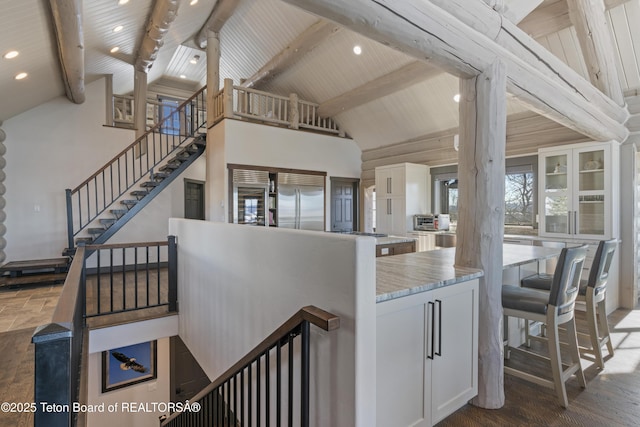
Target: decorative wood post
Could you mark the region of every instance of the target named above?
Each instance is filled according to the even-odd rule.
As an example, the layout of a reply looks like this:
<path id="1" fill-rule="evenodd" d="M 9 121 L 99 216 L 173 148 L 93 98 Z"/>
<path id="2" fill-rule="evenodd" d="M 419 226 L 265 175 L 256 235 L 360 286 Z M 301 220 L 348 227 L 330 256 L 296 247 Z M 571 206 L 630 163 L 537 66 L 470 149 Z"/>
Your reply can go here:
<path id="1" fill-rule="evenodd" d="M 219 78 L 220 52 L 220 43 L 219 34 L 212 31 L 208 31 L 207 44 L 207 125 L 207 129 L 212 128 L 217 111 L 215 107 L 215 98 L 219 90 L 220 83 Z"/>
<path id="2" fill-rule="evenodd" d="M 138 139 L 146 133 L 146 129 L 147 89 L 148 85 L 147 72 L 136 68 L 134 74 L 134 119 L 135 135 Z M 134 152 L 137 157 L 145 154 L 147 150 L 146 144 L 137 144 L 134 148 Z"/>
<path id="3" fill-rule="evenodd" d="M 290 96 L 289 109 L 289 113 L 290 129 L 299 129 L 299 105 L 298 103 L 299 99 L 297 94 L 291 92 Z"/>
<path id="4" fill-rule="evenodd" d="M 234 114 L 233 91 L 233 79 L 224 79 L 224 92 L 223 96 L 224 112 L 224 118 L 232 118 Z"/>
<path id="5" fill-rule="evenodd" d="M 506 116 L 506 65 L 498 60 L 475 78 L 460 80 L 460 139 L 458 175 L 459 183 L 459 215 L 457 233 L 456 265 L 483 269 L 484 277 L 480 280 L 479 299 L 479 327 L 478 350 L 479 354 L 478 373 L 478 395 L 472 403 L 482 408 L 495 409 L 504 406 L 502 335 L 502 306 L 501 301 L 504 219 Z"/>

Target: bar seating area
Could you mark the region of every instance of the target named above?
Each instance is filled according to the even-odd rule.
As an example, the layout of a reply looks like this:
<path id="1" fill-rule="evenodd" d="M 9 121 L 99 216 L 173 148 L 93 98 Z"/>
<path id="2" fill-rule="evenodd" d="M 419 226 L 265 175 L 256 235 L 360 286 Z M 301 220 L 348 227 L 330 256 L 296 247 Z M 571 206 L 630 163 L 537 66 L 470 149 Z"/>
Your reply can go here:
<path id="1" fill-rule="evenodd" d="M 576 375 L 581 386 L 585 389 L 586 383 L 580 361 L 580 357 L 577 340 L 574 311 L 575 303 L 580 283 L 581 274 L 587 251 L 587 246 L 583 245 L 575 248 L 563 248 L 554 273 L 552 277 L 550 291 L 545 292 L 535 289 L 509 285 L 502 287 L 502 303 L 505 317 L 515 317 L 527 320 L 540 322 L 546 325 L 547 338 L 549 357 L 518 349 L 533 357 L 549 360 L 553 377 L 553 381 L 511 367 L 505 366 L 504 371 L 509 374 L 555 390 L 562 407 L 568 407 L 568 401 L 565 383 L 572 375 Z M 560 350 L 559 329 L 560 324 L 566 327 L 571 358 L 571 362 L 567 368 L 563 367 Z M 511 348 L 507 348 L 504 354 L 508 356 Z"/>
<path id="2" fill-rule="evenodd" d="M 591 347 L 580 347 L 581 354 L 592 354 L 599 368 L 604 370 L 604 359 L 602 351 L 602 347 L 606 344 L 610 358 L 614 353 L 613 346 L 611 342 L 609 327 L 607 322 L 605 305 L 606 301 L 606 287 L 610 268 L 617 246 L 617 239 L 599 241 L 593 262 L 590 268 L 589 277 L 581 280 L 577 300 L 585 303 L 586 316 L 589 333 L 578 332 L 578 335 L 587 336 L 591 343 Z M 524 288 L 543 290 L 548 292 L 551 288 L 552 276 L 548 274 L 537 274 L 523 279 L 521 283 Z M 524 328 L 527 333 L 528 328 Z"/>

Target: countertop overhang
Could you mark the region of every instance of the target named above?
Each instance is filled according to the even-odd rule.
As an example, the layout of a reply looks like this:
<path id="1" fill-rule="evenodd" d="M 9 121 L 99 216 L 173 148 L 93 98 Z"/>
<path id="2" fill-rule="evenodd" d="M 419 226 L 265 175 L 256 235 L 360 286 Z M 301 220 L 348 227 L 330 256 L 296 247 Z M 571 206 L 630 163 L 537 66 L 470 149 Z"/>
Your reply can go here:
<path id="1" fill-rule="evenodd" d="M 484 275 L 483 270 L 471 268 L 454 266 L 456 248 L 445 248 L 437 250 L 399 255 L 391 257 L 381 257 L 376 259 L 376 302 L 378 303 L 478 278 Z M 507 244 L 503 244 L 503 269 L 510 268 L 538 261 L 555 258 L 559 255 L 561 248 Z"/>

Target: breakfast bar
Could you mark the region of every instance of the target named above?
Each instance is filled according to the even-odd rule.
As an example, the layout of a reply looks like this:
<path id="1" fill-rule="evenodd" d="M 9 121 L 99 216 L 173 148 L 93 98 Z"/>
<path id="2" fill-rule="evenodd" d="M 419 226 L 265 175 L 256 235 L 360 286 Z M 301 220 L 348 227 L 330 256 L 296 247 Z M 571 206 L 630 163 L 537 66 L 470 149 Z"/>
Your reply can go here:
<path id="1" fill-rule="evenodd" d="M 482 270 L 454 266 L 456 248 L 414 253 L 376 259 L 376 401 L 378 426 L 429 426 L 435 424 L 464 405 L 478 393 L 478 298 L 479 278 L 483 276 Z M 504 244 L 503 266 L 505 277 L 518 277 L 536 272 L 545 262 L 559 256 L 560 248 Z"/>

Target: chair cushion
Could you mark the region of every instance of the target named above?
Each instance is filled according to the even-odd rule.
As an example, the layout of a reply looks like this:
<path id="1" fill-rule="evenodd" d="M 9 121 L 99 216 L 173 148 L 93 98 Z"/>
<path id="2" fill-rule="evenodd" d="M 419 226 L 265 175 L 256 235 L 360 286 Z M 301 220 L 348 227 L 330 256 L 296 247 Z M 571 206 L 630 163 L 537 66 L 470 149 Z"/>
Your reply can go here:
<path id="1" fill-rule="evenodd" d="M 543 290 L 550 291 L 551 287 L 553 276 L 552 274 L 540 273 L 542 274 L 536 274 L 522 279 L 521 282 L 522 287 Z"/>
<path id="2" fill-rule="evenodd" d="M 502 304 L 503 308 L 507 308 L 522 311 L 540 314 L 546 314 L 549 301 L 549 292 L 542 292 L 538 290 L 509 285 L 509 286 L 502 286 Z"/>

